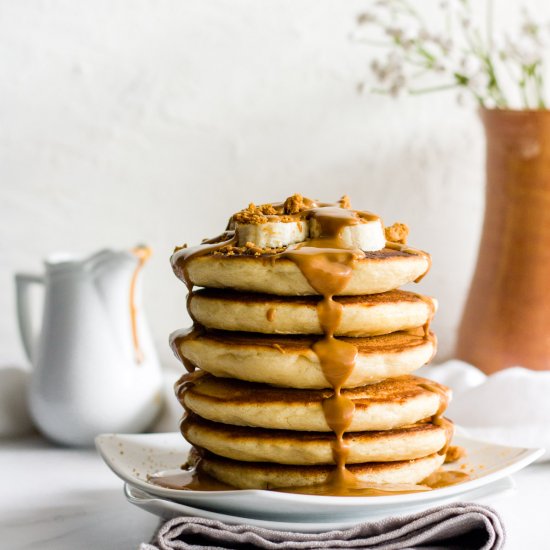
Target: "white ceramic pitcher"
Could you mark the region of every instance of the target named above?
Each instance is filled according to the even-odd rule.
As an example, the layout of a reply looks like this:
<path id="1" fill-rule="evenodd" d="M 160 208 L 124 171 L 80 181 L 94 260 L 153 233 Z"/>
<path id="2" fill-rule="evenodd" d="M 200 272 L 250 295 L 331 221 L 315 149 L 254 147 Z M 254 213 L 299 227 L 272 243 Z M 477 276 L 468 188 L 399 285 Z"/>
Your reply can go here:
<path id="1" fill-rule="evenodd" d="M 103 250 L 83 259 L 55 256 L 45 261 L 45 276 L 16 274 L 17 305 L 19 325 L 24 348 L 33 366 L 29 395 L 31 414 L 37 426 L 50 438 L 63 444 L 83 446 L 92 445 L 95 435 L 104 432 L 139 432 L 149 427 L 162 406 L 162 374 L 140 302 L 141 293 L 140 270 L 149 255 L 149 248 L 139 247 L 131 251 Z M 37 282 L 45 286 L 45 298 L 41 329 L 35 346 L 32 334 L 29 287 Z"/>

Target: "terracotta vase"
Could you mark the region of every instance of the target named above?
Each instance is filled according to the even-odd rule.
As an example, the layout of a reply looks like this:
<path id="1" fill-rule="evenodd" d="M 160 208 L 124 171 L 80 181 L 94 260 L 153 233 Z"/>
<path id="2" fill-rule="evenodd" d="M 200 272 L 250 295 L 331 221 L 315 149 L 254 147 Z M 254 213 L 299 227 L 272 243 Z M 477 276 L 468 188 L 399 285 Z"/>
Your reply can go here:
<path id="1" fill-rule="evenodd" d="M 487 178 L 485 216 L 477 264 L 459 330 L 456 355 L 487 373 L 491 373 L 512 366 L 522 366 L 537 370 L 550 370 L 550 111 L 481 110 L 481 116 L 485 129 L 487 146 L 486 169 Z"/>

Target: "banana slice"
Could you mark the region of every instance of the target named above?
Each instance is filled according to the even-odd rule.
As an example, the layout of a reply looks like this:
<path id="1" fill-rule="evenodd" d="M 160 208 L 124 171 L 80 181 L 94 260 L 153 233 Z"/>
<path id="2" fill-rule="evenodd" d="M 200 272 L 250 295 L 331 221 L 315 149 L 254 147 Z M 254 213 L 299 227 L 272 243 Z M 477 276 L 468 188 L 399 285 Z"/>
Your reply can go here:
<path id="1" fill-rule="evenodd" d="M 250 242 L 261 248 L 280 248 L 305 241 L 309 237 L 315 238 L 320 236 L 320 227 L 317 220 L 286 221 L 271 221 L 256 224 L 250 223 L 245 224 L 241 223 L 235 224 L 238 241 L 238 246 L 244 246 Z M 383 225 L 380 219 L 371 221 L 361 220 L 358 224 L 345 227 L 341 235 L 342 244 L 346 247 L 352 249 L 359 249 L 365 251 L 374 251 L 383 249 L 386 243 Z"/>
<path id="2" fill-rule="evenodd" d="M 375 251 L 383 249 L 386 243 L 384 230 L 381 219 L 371 221 L 361 220 L 359 224 L 346 226 L 341 233 L 341 240 L 343 245 L 351 249 L 357 249 L 365 251 Z M 310 237 L 315 238 L 320 235 L 320 227 L 316 219 L 310 220 Z"/>
<path id="3" fill-rule="evenodd" d="M 245 246 L 248 241 L 261 248 L 278 248 L 305 241 L 309 237 L 308 222 L 300 220 L 295 222 L 269 222 L 258 224 L 236 224 L 236 232 L 238 239 L 238 246 Z"/>

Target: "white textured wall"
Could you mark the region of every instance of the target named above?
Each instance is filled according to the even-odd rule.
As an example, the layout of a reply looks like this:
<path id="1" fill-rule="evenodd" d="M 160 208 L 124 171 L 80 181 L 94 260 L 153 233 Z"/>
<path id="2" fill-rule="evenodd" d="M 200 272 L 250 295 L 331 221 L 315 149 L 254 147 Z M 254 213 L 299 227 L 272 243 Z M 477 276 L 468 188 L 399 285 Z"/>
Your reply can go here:
<path id="1" fill-rule="evenodd" d="M 449 95 L 394 100 L 379 96 L 357 96 L 354 83 L 365 74 L 369 50 L 350 41 L 355 15 L 365 4 L 357 1 L 297 0 L 34 1 L 1 1 L 0 6 L 0 331 L 0 356 L 23 361 L 15 320 L 12 278 L 14 271 L 41 271 L 41 258 L 55 251 L 89 252 L 104 246 L 127 247 L 146 241 L 156 252 L 146 271 L 145 301 L 158 349 L 165 363 L 174 362 L 166 344 L 168 332 L 187 323 L 183 285 L 172 276 L 168 259 L 174 244 L 193 243 L 222 230 L 229 215 L 249 202 L 277 200 L 297 191 L 326 201 L 349 193 L 355 206 L 380 213 L 386 222 L 405 221 L 412 227 L 411 244 L 432 252 L 434 268 L 418 289 L 440 298 L 440 309 L 434 325 L 440 336 L 440 359 L 451 355 L 455 329 L 475 259 L 482 211 L 483 143 L 481 128 L 473 111 L 459 108 Z"/>

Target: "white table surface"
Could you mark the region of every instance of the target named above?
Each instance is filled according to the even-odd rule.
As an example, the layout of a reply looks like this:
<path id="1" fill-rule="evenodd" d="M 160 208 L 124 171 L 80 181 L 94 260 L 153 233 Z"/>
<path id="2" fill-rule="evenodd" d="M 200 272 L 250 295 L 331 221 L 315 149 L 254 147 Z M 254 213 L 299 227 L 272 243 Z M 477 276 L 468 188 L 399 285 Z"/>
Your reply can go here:
<path id="1" fill-rule="evenodd" d="M 113 550 L 137 549 L 139 542 L 148 540 L 157 525 L 157 518 L 127 503 L 122 493 L 122 483 L 103 463 L 94 450 L 79 450 L 55 447 L 37 436 L 30 438 L 0 441 L 0 549 L 19 550 L 29 549 L 52 550 L 86 549 Z M 550 548 L 550 463 L 533 465 L 515 475 L 517 490 L 514 494 L 500 497 L 491 503 L 502 515 L 508 534 L 507 550 L 536 550 Z"/>

